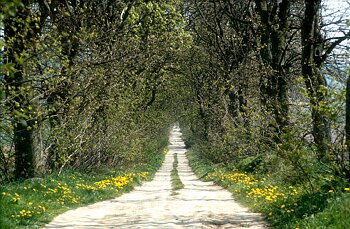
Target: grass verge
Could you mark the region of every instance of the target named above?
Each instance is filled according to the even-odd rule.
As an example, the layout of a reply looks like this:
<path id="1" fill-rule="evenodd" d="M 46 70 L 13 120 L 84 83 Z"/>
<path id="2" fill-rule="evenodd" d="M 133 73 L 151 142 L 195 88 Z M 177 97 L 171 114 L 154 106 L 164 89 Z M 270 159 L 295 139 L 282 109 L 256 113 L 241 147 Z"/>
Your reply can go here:
<path id="1" fill-rule="evenodd" d="M 171 176 L 172 190 L 172 195 L 177 195 L 178 193 L 176 191 L 181 189 L 185 187 L 184 186 L 178 174 L 178 169 L 177 171 L 178 164 L 178 160 L 177 155 L 175 152 L 174 157 L 173 168 L 171 172 Z"/>
<path id="2" fill-rule="evenodd" d="M 0 228 L 4 229 L 11 228 L 38 228 L 49 222 L 56 216 L 68 210 L 96 202 L 114 198 L 132 190 L 134 186 L 139 185 L 142 181 L 151 180 L 164 159 L 165 151 L 161 154 L 156 154 L 149 162 L 126 167 L 121 167 L 115 170 L 109 170 L 89 172 L 66 170 L 60 176 L 54 174 L 41 178 L 31 179 L 20 182 L 15 182 L 0 186 Z"/>
<path id="3" fill-rule="evenodd" d="M 253 211 L 262 213 L 268 223 L 274 228 L 350 228 L 350 187 L 342 187 L 322 189 L 322 186 L 313 191 L 303 188 L 306 186 L 292 186 L 280 181 L 272 176 L 255 174 L 242 173 L 235 169 L 228 169 L 221 165 L 220 168 L 202 158 L 194 152 L 188 152 L 187 155 L 192 168 L 199 178 L 203 180 L 210 180 L 223 187 L 229 190 L 240 203 L 248 207 Z"/>

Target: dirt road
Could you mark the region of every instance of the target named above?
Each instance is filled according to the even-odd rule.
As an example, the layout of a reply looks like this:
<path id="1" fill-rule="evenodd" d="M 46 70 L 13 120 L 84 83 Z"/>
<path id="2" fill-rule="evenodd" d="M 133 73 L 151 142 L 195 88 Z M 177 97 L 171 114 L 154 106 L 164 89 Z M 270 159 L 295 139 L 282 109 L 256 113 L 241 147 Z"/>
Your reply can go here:
<path id="1" fill-rule="evenodd" d="M 170 142 L 169 151 L 162 166 L 155 176 L 153 180 L 144 184 L 133 191 L 111 200 L 100 202 L 95 204 L 69 211 L 55 218 L 51 223 L 47 225 L 43 228 L 158 228 L 257 228 L 265 228 L 265 224 L 262 220 L 259 214 L 252 213 L 240 206 L 234 201 L 229 192 L 217 186 L 210 182 L 202 182 L 198 180 L 189 167 L 187 159 L 185 155 L 186 152 L 179 128 L 174 128 L 170 137 Z M 179 162 L 178 169 L 180 178 L 185 185 L 184 189 L 178 191 L 179 195 L 172 195 L 170 175 L 172 168 L 174 153 L 177 153 Z"/>

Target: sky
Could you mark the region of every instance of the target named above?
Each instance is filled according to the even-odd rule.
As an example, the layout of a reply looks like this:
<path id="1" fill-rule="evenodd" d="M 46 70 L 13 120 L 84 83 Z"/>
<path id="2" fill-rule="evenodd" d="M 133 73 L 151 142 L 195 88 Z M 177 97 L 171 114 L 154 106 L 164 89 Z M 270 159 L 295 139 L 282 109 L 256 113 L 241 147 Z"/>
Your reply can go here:
<path id="1" fill-rule="evenodd" d="M 341 37 L 350 30 L 350 25 L 346 24 L 350 19 L 350 0 L 323 0 L 324 7 L 322 11 L 323 21 L 327 26 L 324 27 L 324 31 L 326 35 L 326 38 L 335 37 Z M 343 56 L 343 60 L 346 65 L 350 64 L 347 56 L 350 51 L 346 51 L 347 47 L 350 47 L 350 39 L 342 42 L 342 44 L 332 51 L 338 56 Z"/>
<path id="2" fill-rule="evenodd" d="M 324 0 L 323 2 L 325 7 L 323 9 L 322 13 L 324 17 L 324 21 L 327 23 L 341 20 L 344 22 L 339 26 L 341 27 L 334 25 L 330 27 L 340 30 L 343 29 L 348 29 L 345 26 L 345 22 L 350 19 L 350 0 Z"/>

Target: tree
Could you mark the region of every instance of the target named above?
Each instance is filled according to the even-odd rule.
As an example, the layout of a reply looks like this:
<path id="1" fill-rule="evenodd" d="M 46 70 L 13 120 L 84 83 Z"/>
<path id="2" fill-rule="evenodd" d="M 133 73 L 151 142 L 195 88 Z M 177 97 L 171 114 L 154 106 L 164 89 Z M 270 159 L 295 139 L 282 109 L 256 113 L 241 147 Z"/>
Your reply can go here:
<path id="1" fill-rule="evenodd" d="M 33 176 L 37 159 L 42 167 L 42 172 L 47 172 L 47 158 L 49 158 L 49 169 L 62 169 L 66 166 L 81 167 L 92 167 L 104 162 L 109 165 L 137 161 L 145 149 L 154 149 L 165 142 L 155 136 L 164 134 L 171 118 L 167 114 L 175 108 L 168 106 L 166 110 L 160 107 L 166 97 L 163 91 L 169 80 L 180 54 L 187 45 L 188 36 L 183 30 L 184 22 L 179 10 L 179 3 L 175 1 L 160 2 L 156 1 L 59 1 L 23 1 L 22 6 L 13 10 L 17 14 L 7 13 L 5 23 L 6 58 L 9 64 L 1 65 L 1 70 L 10 69 L 1 83 L 6 89 L 6 97 L 8 114 L 4 114 L 5 118 L 13 121 L 16 150 L 16 178 L 27 178 Z M 11 151 L 2 155 L 10 158 Z"/>
<path id="2" fill-rule="evenodd" d="M 291 5 L 291 1 L 287 0 L 280 1 L 274 1 L 256 0 L 255 2 L 261 25 L 260 30 L 261 38 L 259 43 L 260 49 L 260 56 L 264 65 L 267 70 L 267 74 L 261 77 L 261 95 L 263 103 L 274 116 L 275 123 L 270 125 L 276 130 L 274 131 L 277 136 L 273 137 L 275 142 L 281 143 L 280 134 L 288 130 L 289 109 L 288 88 L 288 81 L 289 64 L 287 61 L 287 57 L 289 49 L 287 42 L 292 38 L 291 22 L 293 22 L 290 11 Z"/>
<path id="3" fill-rule="evenodd" d="M 32 92 L 30 89 L 30 84 L 25 77 L 25 71 L 23 63 L 28 54 L 28 50 L 35 43 L 46 16 L 45 12 L 41 13 L 32 13 L 32 1 L 22 1 L 22 5 L 16 8 L 16 13 L 5 19 L 4 24 L 5 46 L 4 59 L 8 65 L 12 67 L 12 71 L 6 71 L 4 77 L 5 91 L 7 104 L 12 122 L 13 128 L 13 136 L 15 148 L 15 178 L 26 178 L 34 176 L 34 159 L 33 136 L 33 130 L 35 127 L 35 114 L 32 110 L 33 105 L 31 100 L 32 98 Z"/>
<path id="4" fill-rule="evenodd" d="M 348 77 L 346 84 L 346 111 L 345 128 L 345 132 L 347 151 L 349 159 L 349 169 L 346 170 L 348 180 L 350 181 L 350 77 Z"/>
<path id="5" fill-rule="evenodd" d="M 350 32 L 346 33 L 343 37 L 337 37 L 331 42 L 327 42 L 321 32 L 321 26 L 322 24 L 320 11 L 321 7 L 321 0 L 313 0 L 309 1 L 304 1 L 305 6 L 301 31 L 301 43 L 302 47 L 301 68 L 309 99 L 313 123 L 313 137 L 318 150 L 318 156 L 320 160 L 327 160 L 326 156 L 329 151 L 330 141 L 331 141 L 330 122 L 327 116 L 325 99 L 327 95 L 327 83 L 325 77 L 321 72 L 321 69 L 324 63 L 331 53 L 341 42 L 350 37 Z"/>

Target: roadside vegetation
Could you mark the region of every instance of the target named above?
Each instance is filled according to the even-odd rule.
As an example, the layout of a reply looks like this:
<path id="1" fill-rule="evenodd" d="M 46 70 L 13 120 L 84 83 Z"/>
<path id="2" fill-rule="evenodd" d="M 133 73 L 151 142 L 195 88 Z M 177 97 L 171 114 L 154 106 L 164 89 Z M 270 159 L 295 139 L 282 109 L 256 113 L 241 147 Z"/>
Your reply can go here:
<path id="1" fill-rule="evenodd" d="M 54 173 L 44 177 L 9 183 L 0 187 L 0 228 L 4 229 L 21 228 L 30 228 L 39 227 L 51 221 L 55 216 L 68 210 L 96 202 L 114 198 L 132 190 L 135 185 L 139 185 L 143 182 L 152 179 L 155 173 L 158 169 L 163 161 L 166 149 L 161 153 L 156 153 L 145 163 L 126 166 L 113 169 L 103 169 L 90 171 L 66 170 L 60 174 Z"/>
<path id="2" fill-rule="evenodd" d="M 175 153 L 174 156 L 173 169 L 171 171 L 171 177 L 172 191 L 172 195 L 177 195 L 178 193 L 176 191 L 184 188 L 184 185 L 181 180 L 179 176 L 177 166 L 178 168 L 178 162 L 177 153 Z"/>
<path id="3" fill-rule="evenodd" d="M 214 164 L 202 158 L 198 152 L 190 151 L 187 155 L 191 166 L 198 177 L 205 181 L 213 181 L 217 184 L 229 190 L 238 201 L 253 211 L 262 213 L 269 224 L 274 228 L 350 228 L 350 218 L 348 217 L 350 212 L 350 185 L 345 182 L 332 185 L 329 182 L 331 178 L 324 178 L 323 183 L 314 183 L 312 188 L 308 183 L 301 183 L 292 185 L 279 177 L 272 175 L 260 173 L 253 173 L 244 171 L 240 171 L 233 165 Z"/>
<path id="4" fill-rule="evenodd" d="M 350 30 L 349 23 L 349 2 L 336 6 L 329 1 L 317 0 L 293 1 L 287 0 L 275 1 L 257 0 L 249 1 L 243 0 L 221 1 L 189 1 L 188 29 L 191 33 L 194 43 L 187 56 L 190 63 L 185 80 L 189 100 L 183 100 L 188 105 L 179 121 L 186 145 L 193 153 L 194 158 L 189 158 L 199 177 L 212 180 L 230 190 L 241 202 L 246 204 L 256 211 L 262 212 L 273 228 L 349 228 L 349 219 L 350 157 L 350 104 L 349 47 Z M 333 32 L 336 24 L 338 36 Z"/>
<path id="5" fill-rule="evenodd" d="M 115 1 L 81 0 L 75 1 L 5 0 L 0 2 L 0 188 L 0 228 L 35 227 L 51 220 L 55 215 L 68 209 L 117 196 L 144 180 L 150 178 L 159 164 L 162 151 L 168 144 L 169 129 L 177 119 L 177 90 L 171 85 L 177 85 L 180 80 L 176 72 L 180 55 L 191 40 L 184 30 L 184 21 L 179 10 L 177 1 Z"/>

